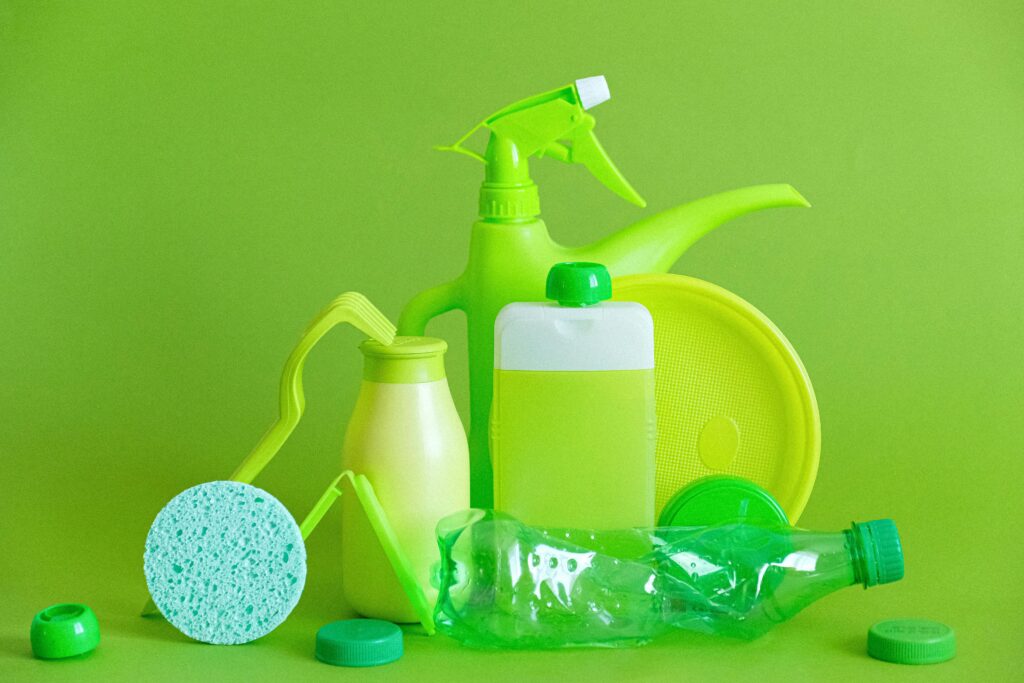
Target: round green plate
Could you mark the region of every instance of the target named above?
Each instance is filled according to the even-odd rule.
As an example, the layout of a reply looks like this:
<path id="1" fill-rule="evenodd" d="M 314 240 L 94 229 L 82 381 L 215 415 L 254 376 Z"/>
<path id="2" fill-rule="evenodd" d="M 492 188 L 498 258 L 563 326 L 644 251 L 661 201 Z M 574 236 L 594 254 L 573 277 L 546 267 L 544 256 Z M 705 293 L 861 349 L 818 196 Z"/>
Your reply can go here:
<path id="1" fill-rule="evenodd" d="M 656 508 L 659 512 L 672 495 L 692 481 L 713 474 L 728 474 L 746 478 L 769 491 L 795 525 L 806 504 L 816 476 L 820 447 L 820 423 L 817 405 L 809 377 L 792 346 L 768 318 L 744 300 L 722 288 L 695 278 L 669 274 L 626 276 L 613 280 L 613 299 L 642 303 L 650 312 L 654 321 L 657 424 L 656 469 Z"/>

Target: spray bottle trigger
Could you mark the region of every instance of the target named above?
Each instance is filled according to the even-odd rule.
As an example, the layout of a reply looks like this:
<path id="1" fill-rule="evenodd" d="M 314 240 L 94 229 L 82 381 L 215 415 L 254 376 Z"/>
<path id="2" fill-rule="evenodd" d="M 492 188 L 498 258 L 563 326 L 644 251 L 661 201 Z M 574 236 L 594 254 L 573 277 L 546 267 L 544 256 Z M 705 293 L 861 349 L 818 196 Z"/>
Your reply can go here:
<path id="1" fill-rule="evenodd" d="M 616 167 L 601 145 L 593 131 L 595 120 L 590 114 L 584 114 L 583 119 L 573 132 L 569 154 L 569 162 L 582 164 L 604 185 L 627 201 L 640 207 L 646 207 L 646 202 L 636 191 Z"/>
<path id="2" fill-rule="evenodd" d="M 463 146 L 464 143 L 476 133 L 480 128 L 484 126 L 484 123 L 480 123 L 472 129 L 452 145 L 436 145 L 432 148 L 436 151 L 440 151 L 453 152 L 465 155 L 475 159 L 486 165 L 487 162 L 484 156 Z"/>
<path id="3" fill-rule="evenodd" d="M 448 146 L 438 145 L 433 146 L 434 151 L 452 152 L 465 155 L 486 164 L 486 158 L 480 154 L 456 144 Z"/>
<path id="4" fill-rule="evenodd" d="M 492 194 L 481 206 L 493 204 L 494 194 L 526 188 L 525 192 L 533 197 L 528 206 L 520 206 L 514 201 L 504 207 L 517 216 L 535 216 L 539 211 L 535 186 L 529 178 L 526 159 L 532 156 L 553 158 L 563 162 L 583 164 L 595 178 L 618 195 L 637 206 L 643 207 L 647 204 L 617 169 L 593 133 L 595 120 L 588 110 L 610 99 L 608 84 L 602 75 L 578 80 L 564 87 L 521 100 L 499 110 L 477 125 L 452 145 L 434 147 L 439 150 L 461 153 L 487 165 L 486 181 L 493 184 L 481 190 Z M 486 152 L 480 154 L 463 146 L 481 128 L 489 130 L 491 134 Z M 500 217 L 507 218 L 512 214 L 503 212 Z"/>

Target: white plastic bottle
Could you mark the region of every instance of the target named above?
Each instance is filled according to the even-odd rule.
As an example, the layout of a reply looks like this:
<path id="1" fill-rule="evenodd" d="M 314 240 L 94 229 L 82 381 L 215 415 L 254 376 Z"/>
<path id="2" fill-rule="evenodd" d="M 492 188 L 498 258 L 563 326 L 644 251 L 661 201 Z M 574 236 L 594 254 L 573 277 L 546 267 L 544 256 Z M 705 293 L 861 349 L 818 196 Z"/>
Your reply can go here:
<path id="1" fill-rule="evenodd" d="M 396 337 L 393 344 L 386 346 L 370 339 L 360 346 L 365 358 L 363 382 L 345 437 L 342 458 L 344 468 L 367 476 L 430 605 L 436 600 L 437 590 L 430 582 L 431 571 L 439 556 L 435 527 L 440 518 L 469 507 L 469 458 L 465 432 L 453 402 L 445 375 L 443 357 L 447 347 L 443 340 L 424 337 Z M 407 624 L 418 620 L 356 497 L 349 491 L 343 496 L 342 543 L 343 584 L 347 602 L 361 615 Z"/>
<path id="2" fill-rule="evenodd" d="M 603 265 L 588 263 L 563 263 L 552 267 L 547 284 L 548 297 L 559 303 L 513 303 L 503 308 L 495 323 L 495 368 L 490 430 L 495 508 L 534 526 L 608 529 L 654 525 L 655 439 L 653 321 L 642 304 L 605 301 L 611 297 L 610 275 Z"/>

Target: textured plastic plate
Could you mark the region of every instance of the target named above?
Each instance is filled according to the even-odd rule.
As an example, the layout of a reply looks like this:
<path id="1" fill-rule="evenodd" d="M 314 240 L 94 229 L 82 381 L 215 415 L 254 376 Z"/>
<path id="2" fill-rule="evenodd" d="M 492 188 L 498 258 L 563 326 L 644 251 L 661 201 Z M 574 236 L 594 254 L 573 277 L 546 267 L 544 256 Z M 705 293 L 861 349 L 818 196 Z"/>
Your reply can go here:
<path id="1" fill-rule="evenodd" d="M 654 321 L 657 428 L 656 467 L 656 507 L 658 512 L 680 488 L 701 477 L 714 474 L 728 474 L 748 478 L 771 493 L 795 525 L 807 503 L 816 475 L 820 449 L 820 420 L 811 382 L 795 350 L 766 316 L 735 294 L 699 279 L 672 274 L 617 277 L 613 283 L 614 300 L 639 302 L 648 308 Z"/>

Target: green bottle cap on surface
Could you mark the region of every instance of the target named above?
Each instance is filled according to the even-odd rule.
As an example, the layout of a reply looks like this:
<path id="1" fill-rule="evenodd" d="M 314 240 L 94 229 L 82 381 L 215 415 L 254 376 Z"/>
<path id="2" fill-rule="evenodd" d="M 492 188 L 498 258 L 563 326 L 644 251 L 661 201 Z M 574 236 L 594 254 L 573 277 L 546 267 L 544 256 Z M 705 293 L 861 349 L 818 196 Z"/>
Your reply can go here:
<path id="1" fill-rule="evenodd" d="M 34 616 L 30 631 L 30 639 L 33 652 L 36 657 L 43 659 L 61 659 L 85 654 L 95 649 L 100 642 L 100 633 L 98 621 L 92 610 L 84 604 L 72 603 L 59 603 L 46 608 Z"/>
<path id="2" fill-rule="evenodd" d="M 782 508 L 768 492 L 747 479 L 725 475 L 712 475 L 697 480 L 680 489 L 668 502 L 662 510 L 658 520 L 658 526 L 705 526 L 723 523 L 736 522 L 771 527 L 788 526 L 789 522 Z"/>
<path id="3" fill-rule="evenodd" d="M 371 619 L 351 619 L 332 622 L 319 629 L 316 639 L 316 657 L 321 661 L 335 666 L 366 667 L 380 665 L 395 661 L 403 655 L 403 635 L 401 629 L 391 622 Z"/>
<path id="4" fill-rule="evenodd" d="M 592 305 L 611 298 L 612 294 L 610 274 L 605 266 L 596 263 L 582 262 L 568 262 L 554 265 L 549 272 L 546 285 L 546 298 L 557 301 L 561 306 L 578 307 Z"/>
<path id="5" fill-rule="evenodd" d="M 902 664 L 928 664 L 944 662 L 953 658 L 956 653 L 956 642 L 954 630 L 943 623 L 922 619 L 895 619 L 876 623 L 869 629 L 867 649 L 870 656 L 884 661 Z"/>
<path id="6" fill-rule="evenodd" d="M 901 580 L 904 575 L 904 561 L 900 538 L 894 522 L 890 518 L 862 523 L 854 523 L 850 531 L 853 541 L 852 551 L 855 559 L 855 569 L 858 581 L 864 584 L 865 588 Z"/>

